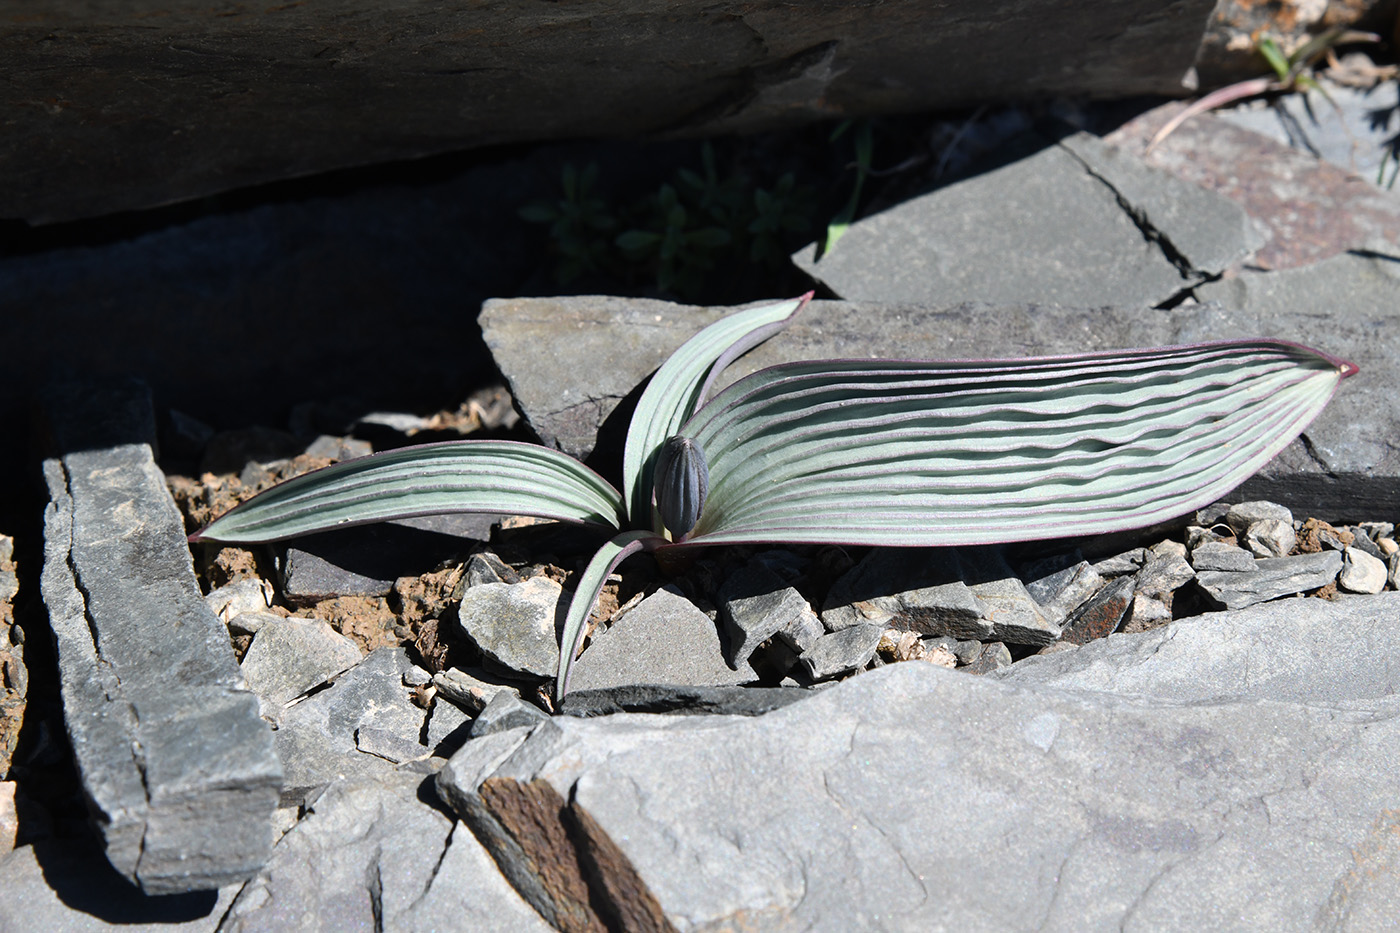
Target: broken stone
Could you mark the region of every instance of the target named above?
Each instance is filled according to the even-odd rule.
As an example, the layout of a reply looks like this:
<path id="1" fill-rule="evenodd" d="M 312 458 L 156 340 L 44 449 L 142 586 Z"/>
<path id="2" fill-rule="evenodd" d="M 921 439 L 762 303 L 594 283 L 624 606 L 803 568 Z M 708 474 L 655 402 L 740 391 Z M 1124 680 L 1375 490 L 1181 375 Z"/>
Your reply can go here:
<path id="1" fill-rule="evenodd" d="M 316 437 L 303 451 L 307 456 L 334 461 L 341 461 L 372 455 L 374 451 L 372 445 L 367 441 L 351 437 L 341 437 L 322 434 Z"/>
<path id="2" fill-rule="evenodd" d="M 464 575 L 464 587 L 470 587 L 488 583 L 499 583 L 514 584 L 520 582 L 519 574 L 492 553 L 487 551 L 473 554 L 467 562 Z"/>
<path id="3" fill-rule="evenodd" d="M 218 618 L 226 624 L 239 615 L 245 613 L 266 613 L 272 603 L 273 589 L 269 582 L 257 579 L 245 578 L 224 585 L 213 590 L 204 597 L 205 602 Z"/>
<path id="4" fill-rule="evenodd" d="M 479 543 L 471 539 L 422 530 L 393 523 L 382 522 L 301 537 L 288 546 L 280 567 L 285 598 L 297 605 L 309 605 L 328 598 L 343 596 L 380 597 L 392 593 L 397 578 L 420 576 Z"/>
<path id="5" fill-rule="evenodd" d="M 1255 556 L 1263 558 L 1287 556 L 1294 548 L 1298 541 L 1291 522 L 1278 519 L 1264 519 L 1250 523 L 1244 537 L 1244 544 Z"/>
<path id="6" fill-rule="evenodd" d="M 478 715 L 496 694 L 504 691 L 518 693 L 516 688 L 507 686 L 481 679 L 468 672 L 453 668 L 449 668 L 433 675 L 431 682 L 441 696 L 450 700 L 471 715 Z"/>
<path id="7" fill-rule="evenodd" d="M 595 634 L 575 663 L 570 689 L 599 689 L 637 684 L 732 685 L 756 681 L 758 676 L 746 662 L 733 669 L 725 661 L 716 624 L 672 586 L 667 585 L 616 617 L 606 630 Z"/>
<path id="8" fill-rule="evenodd" d="M 1106 636 L 1118 630 L 1134 603 L 1135 581 L 1130 575 L 1113 579 L 1065 619 L 1061 640 L 1069 644 L 1080 645 Z"/>
<path id="9" fill-rule="evenodd" d="M 540 575 L 517 584 L 487 583 L 467 588 L 458 609 L 458 623 L 464 632 L 489 660 L 509 671 L 545 678 L 554 676 L 558 663 L 559 649 L 556 627 L 563 591 L 559 583 Z"/>
<path id="10" fill-rule="evenodd" d="M 992 625 L 992 637 L 998 641 L 1020 645 L 1047 645 L 1059 639 L 1061 632 L 1060 626 L 1046 616 L 1027 592 L 1020 580 L 1013 576 L 974 584 L 969 588 L 981 604 Z"/>
<path id="11" fill-rule="evenodd" d="M 1136 576 L 1136 591 L 1138 595 L 1165 601 L 1178 589 L 1191 581 L 1197 575 L 1183 555 L 1173 552 L 1165 556 L 1151 556 Z"/>
<path id="12" fill-rule="evenodd" d="M 858 564 L 834 583 L 820 617 L 827 630 L 834 632 L 858 623 L 894 627 L 927 635 L 950 635 L 957 638 L 979 640 L 992 637 L 993 624 L 986 616 L 986 608 L 962 579 L 963 570 L 956 552 L 950 549 L 910 549 L 874 549 Z"/>
<path id="13" fill-rule="evenodd" d="M 621 712 L 757 716 L 813 695 L 815 690 L 805 687 L 741 687 L 735 686 L 707 687 L 668 685 L 630 685 L 606 689 L 571 691 L 565 698 L 558 712 L 564 715 L 587 717 L 610 715 Z"/>
<path id="14" fill-rule="evenodd" d="M 1388 563 L 1388 583 L 1392 590 L 1400 590 L 1400 553 L 1390 555 Z"/>
<path id="15" fill-rule="evenodd" d="M 1121 554 L 1095 562 L 1091 565 L 1095 571 L 1106 578 L 1111 578 L 1136 573 L 1144 564 L 1146 560 L 1146 548 L 1136 548 Z"/>
<path id="16" fill-rule="evenodd" d="M 257 716 L 257 698 L 244 687 L 225 627 L 204 602 L 195 578 L 183 522 L 148 446 L 154 423 L 147 392 L 129 385 L 100 392 L 75 387 L 50 397 L 51 433 L 63 453 L 43 465 L 51 499 L 45 511 L 45 553 L 40 586 L 54 636 L 66 722 L 86 800 L 112 866 L 150 895 L 212 889 L 249 878 L 265 862 L 271 847 L 271 819 L 282 774 L 267 726 Z"/>
<path id="17" fill-rule="evenodd" d="M 429 714 L 427 729 L 427 746 L 433 756 L 448 758 L 459 749 L 471 736 L 471 716 L 453 703 L 439 701 L 434 703 Z"/>
<path id="18" fill-rule="evenodd" d="M 960 669 L 976 675 L 983 675 L 1011 665 L 1012 659 L 1009 650 L 1006 645 L 1000 642 L 993 642 L 986 645 L 977 657 L 970 664 Z"/>
<path id="19" fill-rule="evenodd" d="M 269 623 L 274 624 L 282 621 L 284 617 L 270 612 L 242 612 L 228 620 L 228 628 L 231 635 L 254 635 Z"/>
<path id="20" fill-rule="evenodd" d="M 1351 546 L 1377 559 L 1381 559 L 1385 556 L 1376 542 L 1371 539 L 1364 529 L 1357 527 L 1349 527 L 1342 530 L 1350 531 L 1353 536 L 1353 542 Z"/>
<path id="21" fill-rule="evenodd" d="M 858 623 L 823 636 L 799 657 L 799 664 L 806 678 L 813 682 L 826 680 L 864 668 L 874 657 L 884 630 L 880 626 L 863 623 Z"/>
<path id="22" fill-rule="evenodd" d="M 1163 600 L 1137 591 L 1133 596 L 1131 608 L 1127 618 L 1123 625 L 1123 632 L 1142 632 L 1166 624 L 1172 620 L 1172 611 Z"/>
<path id="23" fill-rule="evenodd" d="M 399 764 L 424 757 L 428 750 L 414 739 L 407 738 L 390 730 L 368 725 L 362 725 L 355 730 L 355 742 L 357 750 Z"/>
<path id="24" fill-rule="evenodd" d="M 1343 565 L 1337 580 L 1338 587 L 1348 592 L 1362 594 L 1377 594 L 1383 590 L 1387 581 L 1387 567 L 1383 561 L 1359 548 L 1352 546 L 1343 551 Z"/>
<path id="25" fill-rule="evenodd" d="M 1191 551 L 1191 562 L 1194 569 L 1198 572 L 1209 570 L 1247 572 L 1254 569 L 1254 556 L 1242 548 L 1216 540 L 1204 542 Z"/>
<path id="26" fill-rule="evenodd" d="M 1310 591 L 1335 581 L 1342 568 L 1342 555 L 1334 550 L 1317 553 L 1256 560 L 1254 569 L 1246 572 L 1224 571 L 1206 571 L 1196 574 L 1196 580 L 1202 590 L 1219 605 L 1229 609 L 1238 609 L 1283 596 Z"/>
<path id="27" fill-rule="evenodd" d="M 249 687 L 266 702 L 266 715 L 275 720 L 287 703 L 311 689 L 325 683 L 360 662 L 362 654 L 353 641 L 338 633 L 322 620 L 270 617 L 260 626 L 243 658 L 241 668 Z"/>
<path id="28" fill-rule="evenodd" d="M 519 727 L 531 727 L 549 718 L 547 714 L 532 704 L 526 702 L 513 692 L 501 691 L 494 696 L 475 719 L 471 727 L 470 734 L 473 739 Z"/>
<path id="29" fill-rule="evenodd" d="M 736 667 L 746 662 L 759 645 L 780 632 L 786 633 L 789 644 L 800 653 L 822 634 L 822 624 L 805 599 L 795 588 L 785 586 L 782 579 L 766 566 L 755 561 L 738 570 L 727 579 L 717 594 L 720 616 L 724 622 L 729 664 Z"/>
<path id="30" fill-rule="evenodd" d="M 1085 560 L 1051 574 L 1026 582 L 1026 592 L 1046 610 L 1052 621 L 1060 622 L 1092 596 L 1106 583 L 1106 579 Z"/>

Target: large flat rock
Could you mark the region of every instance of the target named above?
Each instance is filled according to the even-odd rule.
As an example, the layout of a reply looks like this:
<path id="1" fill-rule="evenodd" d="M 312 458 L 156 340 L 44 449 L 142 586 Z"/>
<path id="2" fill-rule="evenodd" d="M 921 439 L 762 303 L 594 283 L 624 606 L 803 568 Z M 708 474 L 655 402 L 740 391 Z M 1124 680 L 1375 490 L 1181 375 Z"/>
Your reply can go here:
<path id="1" fill-rule="evenodd" d="M 1251 337 L 1274 337 L 1302 342 L 1357 363 L 1361 373 L 1345 381 L 1328 407 L 1305 433 L 1235 495 L 1245 498 L 1271 498 L 1312 516 L 1368 520 L 1400 510 L 1400 452 L 1392 442 L 1400 433 L 1400 343 L 1390 336 L 1400 324 L 1400 304 L 1394 301 L 1393 261 L 1381 258 L 1351 257 L 1310 271 L 1310 292 L 1290 299 L 1285 291 L 1265 292 L 1268 280 L 1240 279 L 1219 287 L 1246 290 L 1243 309 L 1228 309 L 1214 303 L 1160 311 L 1136 308 L 961 304 L 938 307 L 872 302 L 813 302 L 787 329 L 731 366 L 722 384 L 779 361 L 850 357 L 956 358 L 1017 357 Z M 730 309 L 686 307 L 658 301 L 583 297 L 489 301 L 480 316 L 485 336 L 527 421 L 546 443 L 579 457 L 590 456 L 601 428 L 604 447 L 596 460 L 606 469 L 618 453 L 630 411 L 617 405 L 683 341 Z"/>
<path id="2" fill-rule="evenodd" d="M 45 555 L 41 586 L 57 650 L 66 725 L 92 816 L 113 867 L 150 895 L 209 890 L 250 877 L 268 857 L 282 772 L 267 725 L 258 716 L 258 699 L 244 685 L 226 630 L 201 598 L 179 514 L 140 430 L 151 421 L 148 399 L 135 390 L 55 396 L 51 417 L 54 438 L 64 452 L 43 464 L 51 500 L 45 512 Z"/>
<path id="3" fill-rule="evenodd" d="M 264 8 L 195 6 L 148 0 L 132 3 L 57 0 L 0 17 L 0 60 L 6 61 L 6 133 L 0 143 L 0 216 L 44 223 L 149 207 L 282 178 L 503 142 L 543 139 L 763 129 L 819 118 L 946 107 L 1025 96 L 1179 94 L 1213 4 L 1208 0 L 1093 0 L 1087 3 L 898 2 L 875 5 L 751 3 L 509 3 L 456 5 L 348 0 L 331 8 L 296 3 Z"/>
<path id="4" fill-rule="evenodd" d="M 619 715 L 598 720 L 562 719 L 462 749 L 439 776 L 439 788 L 481 837 L 521 893 L 561 928 L 588 929 L 613 910 L 639 928 L 788 930 L 919 929 L 995 930 L 1244 929 L 1382 928 L 1400 903 L 1400 866 L 1392 762 L 1400 750 L 1400 701 L 1393 696 L 1310 705 L 1245 699 L 1191 704 L 1002 683 L 912 661 L 891 665 L 759 718 Z"/>

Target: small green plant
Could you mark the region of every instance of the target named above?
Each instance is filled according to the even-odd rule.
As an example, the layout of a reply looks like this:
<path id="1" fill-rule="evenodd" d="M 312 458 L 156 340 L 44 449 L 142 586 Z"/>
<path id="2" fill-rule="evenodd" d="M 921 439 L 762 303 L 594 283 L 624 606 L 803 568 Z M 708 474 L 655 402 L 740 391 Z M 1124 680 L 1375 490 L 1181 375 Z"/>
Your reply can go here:
<path id="1" fill-rule="evenodd" d="M 1011 361 L 830 360 L 788 363 L 761 370 L 709 397 L 718 375 L 733 359 L 780 331 L 811 295 L 726 316 L 689 339 L 659 368 L 640 398 L 625 442 L 622 490 L 559 451 L 517 442 L 463 440 L 383 452 L 294 478 L 234 508 L 190 538 L 235 543 L 267 542 L 360 523 L 455 511 L 521 514 L 598 526 L 614 533 L 577 579 L 563 632 L 555 694 L 562 698 L 594 604 L 609 573 L 632 552 L 673 553 L 707 545 L 774 542 L 901 546 L 990 544 L 1129 529 L 1171 517 L 1214 501 L 1248 477 L 1305 429 L 1355 366 L 1295 344 L 1263 339 Z"/>
<path id="2" fill-rule="evenodd" d="M 1239 82 L 1211 92 L 1189 105 L 1164 125 L 1154 136 L 1147 146 L 1148 153 L 1187 120 L 1199 114 L 1242 100 L 1259 96 L 1294 92 L 1300 88 L 1318 91 L 1340 113 L 1336 103 L 1314 77 L 1313 68 L 1317 61 L 1338 45 L 1361 42 L 1378 42 L 1382 39 L 1376 34 L 1348 30 L 1343 27 L 1335 27 L 1314 37 L 1289 55 L 1285 55 L 1275 39 L 1266 37 L 1259 41 L 1258 51 L 1275 73 L 1273 78 L 1262 77 Z"/>
<path id="3" fill-rule="evenodd" d="M 873 124 L 867 119 L 856 124 L 852 121 L 844 121 L 833 130 L 830 139 L 833 143 L 854 125 L 856 129 L 854 134 L 855 159 L 854 166 L 856 173 L 851 193 L 846 204 L 828 225 L 821 250 L 822 256 L 832 250 L 854 220 L 858 209 L 865 182 L 872 172 L 874 144 L 873 139 Z"/>
<path id="4" fill-rule="evenodd" d="M 617 227 L 619 221 L 609 212 L 607 203 L 593 192 L 598 176 L 598 165 L 592 163 L 580 172 L 573 164 L 564 166 L 561 179 L 562 197 L 555 203 L 539 202 L 521 209 L 520 216 L 530 222 L 549 225 L 550 235 L 560 256 L 556 274 L 561 282 L 568 282 L 589 271 L 599 271 L 606 259 L 608 238 Z"/>

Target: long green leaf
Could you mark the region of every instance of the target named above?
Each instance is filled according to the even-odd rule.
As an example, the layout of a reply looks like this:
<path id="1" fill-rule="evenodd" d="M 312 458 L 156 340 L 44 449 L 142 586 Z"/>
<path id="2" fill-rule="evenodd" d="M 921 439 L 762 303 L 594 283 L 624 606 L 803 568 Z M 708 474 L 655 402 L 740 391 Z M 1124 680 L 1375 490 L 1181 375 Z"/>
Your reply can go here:
<path id="1" fill-rule="evenodd" d="M 789 542 L 919 546 L 981 544 L 1123 530 L 1184 513 L 1215 500 L 1246 479 L 1301 432 L 1355 367 L 1294 344 L 1253 341 L 1017 361 L 823 361 L 776 366 L 745 378 L 721 393 L 683 426 L 682 433 L 698 442 L 708 462 L 710 487 L 700 518 L 687 543 Z"/>
<path id="2" fill-rule="evenodd" d="M 630 425 L 624 452 L 624 485 L 632 526 L 662 531 L 662 526 L 652 510 L 653 467 L 656 454 L 662 445 L 698 407 L 720 369 L 782 328 L 810 300 L 810 295 L 732 314 L 710 325 L 686 342 L 657 370 L 642 395 Z"/>
<path id="3" fill-rule="evenodd" d="M 560 640 L 560 654 L 556 680 L 556 699 L 561 701 L 567 692 L 573 665 L 582 643 L 586 622 L 599 596 L 609 574 L 627 557 L 641 550 L 654 548 L 658 544 L 664 544 L 665 540 L 651 532 L 639 530 L 624 532 L 614 537 L 595 554 L 578 580 L 567 614 Z"/>
<path id="4" fill-rule="evenodd" d="M 527 515 L 620 528 L 624 519 L 622 497 L 605 480 L 567 455 L 536 445 L 515 442 L 467 440 L 412 446 L 340 463 L 289 480 L 228 511 L 191 539 L 259 543 L 352 525 L 431 514 L 472 511 Z"/>

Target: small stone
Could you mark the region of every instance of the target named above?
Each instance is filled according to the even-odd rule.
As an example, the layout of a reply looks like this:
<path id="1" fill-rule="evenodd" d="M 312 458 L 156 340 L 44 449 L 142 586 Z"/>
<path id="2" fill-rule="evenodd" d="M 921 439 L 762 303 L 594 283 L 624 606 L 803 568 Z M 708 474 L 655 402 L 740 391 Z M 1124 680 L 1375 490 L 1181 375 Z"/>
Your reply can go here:
<path id="1" fill-rule="evenodd" d="M 1223 502 L 1217 502 L 1197 511 L 1195 521 L 1198 526 L 1210 527 L 1223 522 L 1232 506 Z"/>
<path id="2" fill-rule="evenodd" d="M 418 687 L 425 686 L 431 683 L 433 674 L 421 667 L 415 664 L 405 671 L 402 681 L 406 687 Z"/>
<path id="3" fill-rule="evenodd" d="M 229 619 L 227 625 L 231 635 L 254 635 L 267 624 L 281 622 L 285 617 L 270 612 L 262 611 L 246 611 L 238 614 Z"/>
<path id="4" fill-rule="evenodd" d="M 1291 522 L 1278 519 L 1263 519 L 1250 525 L 1244 536 L 1244 546 L 1257 556 L 1262 558 L 1287 556 L 1293 549 L 1298 541 Z"/>
<path id="5" fill-rule="evenodd" d="M 1297 548 L 1300 553 L 1316 553 L 1323 550 L 1342 550 L 1353 542 L 1351 533 L 1338 530 L 1331 525 L 1316 518 L 1310 518 L 1297 529 L 1298 541 Z"/>
<path id="6" fill-rule="evenodd" d="M 1144 565 L 1146 558 L 1146 548 L 1135 548 L 1118 555 L 1093 563 L 1093 569 L 1105 578 L 1110 578 L 1135 573 Z"/>
<path id="7" fill-rule="evenodd" d="M 1136 590 L 1138 594 L 1165 601 L 1179 588 L 1192 580 L 1196 572 L 1186 560 L 1184 553 L 1179 554 L 1172 551 L 1162 555 L 1150 557 L 1136 577 Z"/>
<path id="8" fill-rule="evenodd" d="M 1124 632 L 1131 633 L 1146 631 L 1172 621 L 1171 610 L 1162 600 L 1140 592 L 1133 595 L 1131 610 L 1122 628 Z"/>
<path id="9" fill-rule="evenodd" d="M 221 621 L 227 624 L 233 617 L 246 612 L 266 612 L 271 605 L 273 590 L 271 583 L 263 580 L 244 578 L 214 589 L 204 597 L 205 603 Z"/>
<path id="10" fill-rule="evenodd" d="M 1392 590 L 1400 590 L 1400 553 L 1396 553 L 1391 555 L 1388 561 L 1388 583 Z"/>
<path id="11" fill-rule="evenodd" d="M 888 629 L 883 634 L 877 647 L 877 653 L 884 660 L 894 663 L 923 659 L 927 653 L 923 640 L 914 632 L 902 632 L 896 629 Z"/>
<path id="12" fill-rule="evenodd" d="M 922 659 L 933 664 L 950 669 L 957 668 L 958 660 L 955 654 L 947 648 L 940 646 L 932 649 L 927 649 Z"/>
<path id="13" fill-rule="evenodd" d="M 1189 526 L 1186 530 L 1185 534 L 1187 550 L 1193 552 L 1201 545 L 1207 543 L 1224 543 L 1233 545 L 1237 540 L 1233 533 L 1226 535 L 1220 534 L 1216 529 L 1199 526 Z M 1226 528 L 1226 526 L 1216 526 L 1220 528 Z"/>
<path id="14" fill-rule="evenodd" d="M 822 636 L 801 656 L 799 663 L 807 678 L 814 682 L 828 679 L 863 668 L 874 658 L 883 630 L 880 626 L 863 623 L 859 623 Z"/>
<path id="15" fill-rule="evenodd" d="M 372 445 L 367 441 L 351 437 L 339 437 L 322 434 L 315 438 L 305 449 L 304 454 L 314 458 L 341 461 L 367 456 L 374 452 Z"/>
<path id="16" fill-rule="evenodd" d="M 1244 535 L 1254 523 L 1268 519 L 1280 520 L 1292 527 L 1293 519 L 1291 511 L 1285 507 L 1276 503 L 1265 501 L 1250 501 L 1231 506 L 1224 517 L 1224 521 L 1239 534 Z"/>
<path id="17" fill-rule="evenodd" d="M 1341 553 L 1330 550 L 1285 557 L 1256 560 L 1254 568 L 1249 571 L 1202 571 L 1195 577 L 1200 587 L 1213 601 L 1227 609 L 1237 609 L 1280 597 L 1314 590 L 1334 581 L 1342 568 L 1343 559 Z"/>
<path id="18" fill-rule="evenodd" d="M 1048 613 L 1052 619 L 1061 621 L 1102 588 L 1107 580 L 1087 562 L 1081 561 L 1074 565 L 1026 584 L 1026 590 Z"/>
<path id="19" fill-rule="evenodd" d="M 1046 617 L 1037 603 L 1032 599 L 1019 579 L 1011 576 L 1000 579 L 977 583 L 969 588 L 985 608 L 985 616 L 991 621 L 993 637 L 999 641 L 1021 645 L 1043 645 L 1052 643 L 1060 638 L 1061 628 L 1057 623 Z"/>
<path id="20" fill-rule="evenodd" d="M 512 584 L 520 582 L 519 574 L 494 554 L 488 551 L 472 554 L 467 563 L 464 575 L 464 587 L 470 587 L 488 583 L 503 583 Z"/>
<path id="21" fill-rule="evenodd" d="M 950 635 L 963 639 L 991 638 L 992 624 L 986 615 L 986 608 L 963 581 L 963 571 L 958 553 L 950 549 L 881 549 L 873 549 L 862 561 L 836 581 L 828 595 L 820 616 L 825 627 L 830 633 L 858 623 L 918 632 L 922 635 Z"/>
<path id="22" fill-rule="evenodd" d="M 972 674 L 981 675 L 1012 665 L 1012 660 L 1009 650 L 1006 645 L 1000 642 L 993 642 L 985 645 L 979 656 L 968 665 L 961 669 Z"/>
<path id="23" fill-rule="evenodd" d="M 822 626 L 810 606 L 797 590 L 787 586 L 775 572 L 756 561 L 747 565 L 730 576 L 721 587 L 716 597 L 727 640 L 727 659 L 734 668 L 747 661 L 758 646 L 781 631 L 793 630 L 793 647 L 801 651 L 822 634 Z"/>
<path id="24" fill-rule="evenodd" d="M 427 725 L 427 747 L 435 757 L 449 757 L 470 738 L 472 717 L 456 705 L 449 702 L 435 702 L 432 708 Z"/>
<path id="25" fill-rule="evenodd" d="M 1136 581 L 1130 576 L 1118 578 L 1107 584 L 1068 617 L 1065 621 L 1061 641 L 1077 645 L 1109 635 L 1118 630 L 1132 605 Z"/>
<path id="26" fill-rule="evenodd" d="M 506 731 L 513 728 L 533 726 L 549 719 L 548 715 L 532 704 L 526 702 L 514 693 L 503 691 L 496 694 L 476 718 L 470 729 L 470 736 L 475 739 L 494 733 Z"/>
<path id="27" fill-rule="evenodd" d="M 606 630 L 595 634 L 575 663 L 570 689 L 593 689 L 638 684 L 732 685 L 756 681 L 758 676 L 746 662 L 736 670 L 727 664 L 722 653 L 720 636 L 714 621 L 681 594 L 674 586 L 665 586 L 617 616 Z"/>
<path id="28" fill-rule="evenodd" d="M 1168 539 L 1159 542 L 1147 549 L 1146 561 L 1150 563 L 1153 559 L 1172 558 L 1178 558 L 1183 560 L 1187 557 L 1188 549 L 1184 543 Z"/>
<path id="29" fill-rule="evenodd" d="M 977 659 L 983 651 L 984 643 L 976 640 L 963 640 L 956 642 L 952 650 L 959 663 L 965 665 L 970 664 Z"/>
<path id="30" fill-rule="evenodd" d="M 1254 569 L 1254 556 L 1242 548 L 1216 540 L 1199 544 L 1191 553 L 1191 564 L 1197 572 L 1208 570 L 1241 571 L 1247 572 Z"/>
<path id="31" fill-rule="evenodd" d="M 311 689 L 322 684 L 359 663 L 362 655 L 354 642 L 335 631 L 324 621 L 313 619 L 287 618 L 266 621 L 259 629 L 243 659 L 241 667 L 248 685 L 266 704 L 264 715 L 276 716 L 286 704 Z"/>
<path id="32" fill-rule="evenodd" d="M 1400 545 L 1393 538 L 1387 537 L 1378 537 L 1376 541 L 1377 546 L 1383 556 L 1388 558 L 1400 552 Z"/>
<path id="33" fill-rule="evenodd" d="M 432 684 L 437 690 L 439 695 L 449 700 L 473 716 L 479 714 L 496 694 L 503 691 L 519 693 L 516 688 L 484 680 L 468 672 L 455 668 L 449 668 L 433 675 Z"/>
<path id="34" fill-rule="evenodd" d="M 1387 581 L 1387 568 L 1383 560 L 1353 545 L 1343 552 L 1343 566 L 1337 580 L 1338 586 L 1345 591 L 1361 594 L 1376 594 L 1383 590 Z"/>
<path id="35" fill-rule="evenodd" d="M 458 609 L 458 622 L 464 632 L 489 660 L 511 671 L 548 678 L 556 673 L 559 651 L 556 630 L 556 621 L 563 592 L 559 583 L 541 575 L 517 584 L 489 583 L 467 588 Z"/>
<path id="36" fill-rule="evenodd" d="M 1368 535 L 1373 540 L 1379 543 L 1380 539 L 1388 537 L 1392 535 L 1395 529 L 1394 523 L 1378 521 L 1358 522 L 1358 527 Z"/>
<path id="37" fill-rule="evenodd" d="M 1352 547 L 1379 559 L 1385 556 L 1377 544 L 1362 527 L 1349 526 L 1342 530 L 1350 532 L 1353 537 Z"/>

